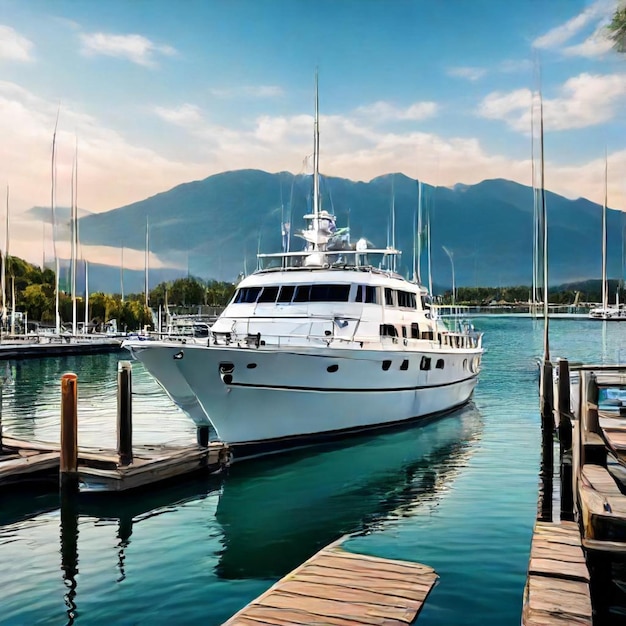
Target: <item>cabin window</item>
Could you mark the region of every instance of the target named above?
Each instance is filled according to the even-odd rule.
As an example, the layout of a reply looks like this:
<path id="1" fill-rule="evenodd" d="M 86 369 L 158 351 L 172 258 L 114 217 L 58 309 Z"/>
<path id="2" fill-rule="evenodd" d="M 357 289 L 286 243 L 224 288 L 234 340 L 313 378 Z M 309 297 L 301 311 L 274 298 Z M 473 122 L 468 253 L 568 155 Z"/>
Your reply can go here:
<path id="1" fill-rule="evenodd" d="M 280 303 L 290 303 L 292 299 L 294 294 L 295 286 L 291 285 L 285 285 L 280 288 L 280 292 L 277 301 Z"/>
<path id="2" fill-rule="evenodd" d="M 407 330 L 406 326 L 402 326 L 402 336 L 403 338 L 407 338 Z"/>
<path id="3" fill-rule="evenodd" d="M 238 303 L 255 303 L 261 291 L 261 287 L 249 287 L 247 288 L 242 288 L 238 290 L 237 295 L 235 302 Z"/>
<path id="4" fill-rule="evenodd" d="M 345 302 L 349 301 L 350 285 L 348 284 L 313 284 L 310 289 L 310 302 Z"/>
<path id="5" fill-rule="evenodd" d="M 357 287 L 355 301 L 360 302 L 375 304 L 378 302 L 377 293 L 377 289 L 375 286 L 365 285 L 358 285 Z"/>
<path id="6" fill-rule="evenodd" d="M 390 324 L 381 324 L 380 327 L 380 335 L 384 337 L 387 336 L 393 337 L 397 337 L 398 335 L 397 330 L 395 326 Z"/>
<path id="7" fill-rule="evenodd" d="M 398 307 L 416 309 L 416 298 L 414 293 L 403 291 L 397 291 Z"/>
<path id="8" fill-rule="evenodd" d="M 411 326 L 411 338 L 415 339 L 419 339 L 419 325 L 416 323 L 412 323 Z"/>
<path id="9" fill-rule="evenodd" d="M 391 360 L 384 360 L 382 364 L 382 368 L 384 371 L 388 371 L 390 369 L 392 362 Z"/>
<path id="10" fill-rule="evenodd" d="M 439 369 L 444 369 L 444 360 L 442 359 L 438 359 L 436 363 L 436 368 Z"/>
<path id="11" fill-rule="evenodd" d="M 276 300 L 278 294 L 279 288 L 278 286 L 268 286 L 264 287 L 256 303 L 274 303 Z"/>
<path id="12" fill-rule="evenodd" d="M 431 358 L 429 357 L 423 356 L 420 363 L 420 369 L 426 371 L 431 369 Z"/>
<path id="13" fill-rule="evenodd" d="M 400 370 L 406 371 L 409 367 L 409 361 L 408 359 L 404 359 L 400 367 Z"/>
<path id="14" fill-rule="evenodd" d="M 304 302 L 308 302 L 310 299 L 311 285 L 298 285 L 296 288 L 294 297 L 293 298 L 293 302 L 303 303 Z"/>
<path id="15" fill-rule="evenodd" d="M 388 306 L 393 306 L 394 304 L 393 290 L 389 288 L 385 288 L 385 304 Z"/>

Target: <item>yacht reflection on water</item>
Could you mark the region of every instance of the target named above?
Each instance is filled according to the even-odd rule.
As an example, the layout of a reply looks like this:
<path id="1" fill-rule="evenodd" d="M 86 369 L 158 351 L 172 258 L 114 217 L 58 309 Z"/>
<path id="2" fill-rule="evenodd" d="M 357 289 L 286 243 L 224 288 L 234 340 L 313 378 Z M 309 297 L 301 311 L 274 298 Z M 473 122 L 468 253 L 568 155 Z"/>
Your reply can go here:
<path id="1" fill-rule="evenodd" d="M 223 532 L 215 574 L 224 579 L 281 577 L 321 548 L 345 533 L 365 532 L 436 505 L 455 477 L 466 465 L 482 432 L 482 419 L 477 409 L 471 404 L 445 418 L 417 426 L 403 428 L 373 436 L 359 436 L 341 442 L 233 465 L 224 480 L 213 477 L 200 477 L 181 486 L 170 486 L 129 498 L 100 498 L 80 504 L 81 513 L 100 518 L 119 520 L 118 539 L 121 552 L 129 545 L 134 524 L 155 515 L 176 512 L 184 504 L 219 492 L 215 518 Z M 118 562 L 123 565 L 125 555 L 119 554 Z"/>
<path id="2" fill-rule="evenodd" d="M 471 404 L 442 419 L 375 435 L 359 436 L 341 442 L 233 465 L 227 477 L 199 476 L 180 485 L 167 485 L 128 497 L 113 496 L 79 500 L 63 507 L 60 520 L 61 564 L 67 592 L 65 598 L 69 623 L 73 622 L 79 591 L 75 582 L 80 565 L 79 521 L 83 516 L 117 522 L 117 582 L 124 581 L 134 525 L 157 515 L 180 515 L 180 527 L 185 528 L 185 504 L 209 498 L 221 536 L 216 554 L 214 574 L 221 579 L 279 578 L 308 558 L 319 549 L 345 533 L 365 533 L 394 522 L 400 518 L 431 511 L 467 464 L 482 434 L 482 419 L 477 409 Z M 45 496 L 28 512 L 27 497 L 14 494 L 0 510 L 0 525 L 24 524 L 44 511 L 58 509 L 58 495 Z M 180 542 L 203 540 L 195 534 L 180 533 Z M 132 558 L 141 558 L 141 554 L 132 554 Z"/>
<path id="3" fill-rule="evenodd" d="M 341 444 L 304 451 L 276 460 L 269 458 L 233 466 L 218 503 L 216 517 L 224 532 L 224 545 L 217 567 L 218 576 L 229 579 L 246 578 L 281 577 L 323 547 L 345 533 L 364 533 L 403 517 L 435 506 L 454 478 L 466 465 L 482 432 L 482 419 L 475 405 L 471 404 L 445 418 L 424 425 L 408 427 L 372 436 L 354 438 Z"/>

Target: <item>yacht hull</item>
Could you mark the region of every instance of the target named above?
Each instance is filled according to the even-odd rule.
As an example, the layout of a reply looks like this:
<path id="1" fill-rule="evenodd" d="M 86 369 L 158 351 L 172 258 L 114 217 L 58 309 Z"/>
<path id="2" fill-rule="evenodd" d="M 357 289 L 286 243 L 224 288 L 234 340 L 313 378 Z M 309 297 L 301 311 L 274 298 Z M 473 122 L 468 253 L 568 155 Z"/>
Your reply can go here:
<path id="1" fill-rule="evenodd" d="M 199 406 L 221 438 L 239 449 L 273 448 L 288 447 L 353 432 L 392 425 L 445 412 L 468 402 L 476 385 L 481 351 L 399 351 L 344 349 L 317 349 L 284 350 L 195 346 L 182 347 L 163 344 L 126 345 L 180 407 L 189 413 L 190 404 L 197 411 Z M 202 423 L 197 414 L 191 416 L 197 423 Z"/>

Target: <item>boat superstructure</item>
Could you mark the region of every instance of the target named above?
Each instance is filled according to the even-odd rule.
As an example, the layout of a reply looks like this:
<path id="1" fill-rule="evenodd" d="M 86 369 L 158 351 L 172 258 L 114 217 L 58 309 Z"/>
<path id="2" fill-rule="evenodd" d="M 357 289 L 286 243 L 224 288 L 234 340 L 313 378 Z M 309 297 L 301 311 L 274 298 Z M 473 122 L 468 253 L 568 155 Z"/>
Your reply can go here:
<path id="1" fill-rule="evenodd" d="M 316 94 L 314 150 L 313 211 L 304 216 L 305 228 L 295 234 L 303 241 L 303 250 L 290 250 L 286 244 L 281 252 L 259 255 L 259 269 L 239 283 L 231 301 L 213 325 L 207 340 L 186 344 L 168 341 L 128 341 L 124 344 L 166 390 L 170 397 L 200 425 L 211 422 L 219 437 L 235 446 L 236 456 L 313 441 L 443 413 L 467 403 L 476 384 L 482 355 L 482 337 L 469 325 L 450 331 L 429 307 L 427 290 L 416 281 L 407 280 L 395 271 L 400 252 L 393 247 L 376 248 L 363 238 L 352 244 L 348 228 L 337 228 L 335 215 L 320 208 L 318 147 L 319 138 Z"/>

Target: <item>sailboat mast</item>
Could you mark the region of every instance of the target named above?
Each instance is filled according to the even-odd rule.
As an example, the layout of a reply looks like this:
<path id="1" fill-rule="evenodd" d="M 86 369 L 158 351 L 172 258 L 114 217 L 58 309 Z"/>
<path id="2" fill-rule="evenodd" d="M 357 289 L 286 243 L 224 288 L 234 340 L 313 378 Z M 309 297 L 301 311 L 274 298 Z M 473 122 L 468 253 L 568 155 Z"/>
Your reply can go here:
<path id="1" fill-rule="evenodd" d="M 7 304 L 6 281 L 7 263 L 9 243 L 9 188 L 7 184 L 6 205 L 6 224 L 5 243 L 4 252 L 2 256 L 1 272 L 2 272 L 1 280 L 2 300 L 2 321 L 3 325 L 6 324 L 7 316 Z"/>
<path id="2" fill-rule="evenodd" d="M 432 271 L 431 256 L 431 232 L 430 211 L 428 211 L 427 216 L 426 234 L 428 270 L 428 278 L 429 292 L 432 297 L 433 291 Z"/>
<path id="3" fill-rule="evenodd" d="M 416 254 L 416 261 L 414 261 L 414 280 L 421 285 L 421 264 L 422 242 L 422 182 L 418 180 L 418 193 L 417 216 L 417 242 L 415 256 Z"/>
<path id="4" fill-rule="evenodd" d="M 544 143 L 544 135 L 543 104 L 541 90 L 539 93 L 540 105 L 540 187 L 543 249 L 543 285 L 544 307 L 544 362 L 550 361 L 549 336 L 549 322 L 548 307 L 549 303 L 548 296 L 548 242 L 547 213 L 545 193 Z"/>
<path id="5" fill-rule="evenodd" d="M 395 249 L 395 177 L 396 176 L 392 175 L 391 183 L 392 187 L 392 193 L 391 216 L 391 246 L 394 251 Z M 395 272 L 396 270 L 396 258 L 394 254 L 392 257 L 391 269 Z"/>
<path id="6" fill-rule="evenodd" d="M 71 235 L 72 239 L 71 244 L 71 281 L 72 315 L 72 332 L 73 336 L 77 336 L 77 311 L 76 288 L 76 262 L 78 238 L 77 233 L 77 200 L 76 196 L 77 188 L 77 145 L 74 160 L 72 171 L 72 178 L 71 183 L 72 187 L 71 194 Z"/>
<path id="7" fill-rule="evenodd" d="M 313 230 L 317 233 L 319 229 L 319 182 L 319 107 L 318 84 L 318 73 L 316 69 L 315 76 L 315 109 L 314 132 L 314 153 L 313 158 L 314 162 L 313 201 L 313 212 L 314 216 L 313 225 Z M 314 246 L 317 247 L 317 242 Z"/>
<path id="8" fill-rule="evenodd" d="M 89 290 L 88 267 L 88 263 L 89 262 L 85 261 L 85 329 L 84 333 L 88 333 L 89 325 Z"/>
<path id="9" fill-rule="evenodd" d="M 146 310 L 149 306 L 149 243 L 149 219 L 147 216 L 146 221 L 145 250 L 145 304 Z"/>
<path id="10" fill-rule="evenodd" d="M 122 244 L 121 250 L 121 254 L 120 277 L 121 297 L 121 301 L 123 304 L 124 300 L 124 247 Z"/>
<path id="11" fill-rule="evenodd" d="M 531 305 L 531 312 L 534 318 L 534 312 L 537 300 L 538 268 L 538 203 L 536 183 L 535 160 L 534 133 L 535 135 L 534 124 L 534 100 L 531 104 L 531 179 L 533 199 L 533 231 L 532 254 L 532 282 Z"/>
<path id="12" fill-rule="evenodd" d="M 51 161 L 51 206 L 52 228 L 53 250 L 55 261 L 55 331 L 58 336 L 60 332 L 59 291 L 59 284 L 60 280 L 59 271 L 59 261 L 56 244 L 56 216 L 55 212 L 56 192 L 56 138 L 60 109 L 60 105 L 57 113 L 53 135 Z"/>
<path id="13" fill-rule="evenodd" d="M 605 166 L 604 195 L 602 213 L 602 307 L 605 311 L 608 307 L 607 271 L 607 197 L 608 175 L 608 160 L 605 152 Z"/>

